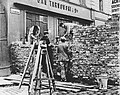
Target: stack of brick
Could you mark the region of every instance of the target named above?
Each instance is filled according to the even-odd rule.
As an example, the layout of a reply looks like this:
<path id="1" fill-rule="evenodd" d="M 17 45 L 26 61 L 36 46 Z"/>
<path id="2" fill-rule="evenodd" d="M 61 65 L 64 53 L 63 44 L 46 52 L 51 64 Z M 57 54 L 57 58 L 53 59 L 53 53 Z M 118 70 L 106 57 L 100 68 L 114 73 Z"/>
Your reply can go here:
<path id="1" fill-rule="evenodd" d="M 73 65 L 71 70 L 73 74 L 77 76 L 88 77 L 95 77 L 96 75 L 100 75 L 102 73 L 108 73 L 110 79 L 111 78 L 117 78 L 117 76 L 118 70 L 117 72 L 116 68 L 118 65 L 118 48 L 119 42 L 118 35 L 118 31 L 116 31 L 109 26 L 107 25 L 101 25 L 103 26 L 99 26 L 95 27 L 96 26 L 79 27 L 79 29 L 74 33 L 73 40 L 73 44 L 71 45 L 73 53 Z"/>
<path id="2" fill-rule="evenodd" d="M 30 46 L 27 44 L 22 44 L 22 42 L 16 41 L 17 42 L 13 42 L 10 46 L 10 53 L 11 65 L 11 69 L 12 73 L 22 73 L 24 69 L 24 67 L 27 61 L 29 54 L 30 50 Z"/>
<path id="3" fill-rule="evenodd" d="M 71 44 L 71 48 L 73 52 L 72 61 L 73 59 L 73 65 L 71 69 L 72 74 L 79 77 L 88 77 L 93 78 L 97 76 L 95 75 L 99 75 L 102 73 L 108 73 L 109 77 L 110 78 L 114 79 L 118 78 L 118 73 L 117 69 L 118 63 L 118 48 L 119 44 L 118 31 L 116 31 L 109 26 L 105 25 L 101 26 L 96 26 L 98 27 L 92 26 L 79 27 L 73 36 L 73 43 Z M 12 72 L 15 73 L 19 73 L 23 72 L 23 70 L 28 58 L 30 50 L 30 46 L 27 44 L 24 45 L 20 42 L 15 42 L 11 44 L 10 49 L 10 53 L 12 68 Z"/>

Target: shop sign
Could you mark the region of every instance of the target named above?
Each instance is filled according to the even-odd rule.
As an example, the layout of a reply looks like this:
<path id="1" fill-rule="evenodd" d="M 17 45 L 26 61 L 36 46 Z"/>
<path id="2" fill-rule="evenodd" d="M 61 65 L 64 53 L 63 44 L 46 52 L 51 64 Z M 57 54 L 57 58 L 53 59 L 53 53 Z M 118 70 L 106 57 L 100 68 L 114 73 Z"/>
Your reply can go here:
<path id="1" fill-rule="evenodd" d="M 58 0 L 36 0 L 37 4 L 38 2 L 39 7 L 45 8 L 49 11 L 50 11 L 62 14 L 69 15 L 82 18 L 87 19 L 91 19 L 90 14 L 90 13 L 89 9 L 88 9 L 78 6 L 71 4 Z"/>
<path id="2" fill-rule="evenodd" d="M 55 1 L 49 0 L 49 4 L 48 2 L 49 5 L 48 6 L 58 9 L 71 12 L 74 13 L 78 13 L 78 9 L 69 5 L 64 4 L 63 2 L 61 3 L 57 1 Z M 37 3 L 44 4 L 42 5 L 47 5 L 47 1 L 45 0 L 37 0 Z"/>
<path id="3" fill-rule="evenodd" d="M 111 6 L 112 10 L 112 14 L 119 14 L 120 12 L 120 0 L 112 0 L 112 5 Z"/>
<path id="4" fill-rule="evenodd" d="M 59 2 L 53 1 L 50 0 L 49 3 L 51 8 L 52 7 L 62 10 L 68 11 L 74 13 L 78 13 L 78 9 L 69 5 L 64 4 Z"/>
<path id="5" fill-rule="evenodd" d="M 13 14 L 18 14 L 19 15 L 20 14 L 20 10 L 15 8 L 10 8 L 10 12 Z"/>
<path id="6" fill-rule="evenodd" d="M 71 16 L 85 19 L 91 20 L 91 14 L 89 9 L 82 7 L 69 3 L 65 2 L 61 0 L 17 0 L 15 3 L 26 5 L 27 5 L 37 8 L 53 12 L 57 13 Z"/>
<path id="7" fill-rule="evenodd" d="M 37 0 L 38 3 L 42 4 L 47 5 L 47 1 L 45 0 Z"/>

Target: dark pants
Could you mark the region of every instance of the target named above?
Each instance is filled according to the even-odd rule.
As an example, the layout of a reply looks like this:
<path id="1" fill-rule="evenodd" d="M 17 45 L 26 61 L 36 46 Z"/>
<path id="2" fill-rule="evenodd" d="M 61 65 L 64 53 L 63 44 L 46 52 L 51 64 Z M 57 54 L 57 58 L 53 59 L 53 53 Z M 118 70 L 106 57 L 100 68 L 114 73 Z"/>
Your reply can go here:
<path id="1" fill-rule="evenodd" d="M 47 73 L 47 69 L 46 58 L 46 54 L 42 54 L 42 69 L 44 73 Z M 48 54 L 49 60 L 50 58 L 50 63 L 53 70 L 53 55 L 51 47 L 47 47 Z M 47 60 L 49 61 L 48 58 Z M 51 72 L 50 75 L 51 77 Z"/>
<path id="2" fill-rule="evenodd" d="M 71 77 L 70 72 L 70 66 L 71 68 L 70 63 L 69 61 L 62 61 L 60 62 L 61 68 L 61 80 L 64 81 L 69 81 L 70 77 Z"/>

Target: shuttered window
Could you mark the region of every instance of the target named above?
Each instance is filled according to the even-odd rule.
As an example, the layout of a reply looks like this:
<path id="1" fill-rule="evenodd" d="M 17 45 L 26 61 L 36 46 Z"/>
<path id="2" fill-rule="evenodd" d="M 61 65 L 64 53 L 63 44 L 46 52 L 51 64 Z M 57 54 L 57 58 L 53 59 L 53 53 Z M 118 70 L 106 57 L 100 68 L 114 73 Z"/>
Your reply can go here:
<path id="1" fill-rule="evenodd" d="M 82 5 L 86 5 L 86 0 L 79 0 L 81 6 Z"/>
<path id="2" fill-rule="evenodd" d="M 70 0 L 68 1 L 78 5 L 82 5 L 85 6 L 86 4 L 86 0 Z"/>
<path id="3" fill-rule="evenodd" d="M 59 17 L 58 22 L 58 36 L 61 37 L 63 36 L 65 31 L 67 31 L 65 29 L 59 26 L 61 22 L 62 23 L 71 23 L 73 22 L 67 19 L 60 19 Z"/>
<path id="4" fill-rule="evenodd" d="M 99 0 L 99 10 L 102 11 L 103 11 L 103 0 Z"/>

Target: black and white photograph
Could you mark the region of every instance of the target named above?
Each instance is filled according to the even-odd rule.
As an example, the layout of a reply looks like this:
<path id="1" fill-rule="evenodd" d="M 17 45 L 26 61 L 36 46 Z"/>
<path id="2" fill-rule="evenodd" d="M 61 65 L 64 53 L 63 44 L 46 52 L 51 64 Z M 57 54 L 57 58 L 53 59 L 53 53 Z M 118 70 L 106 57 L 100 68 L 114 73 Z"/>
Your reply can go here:
<path id="1" fill-rule="evenodd" d="M 120 0 L 0 0 L 0 95 L 120 95 L 120 50 L 120 39 L 119 41 L 120 33 Z"/>

